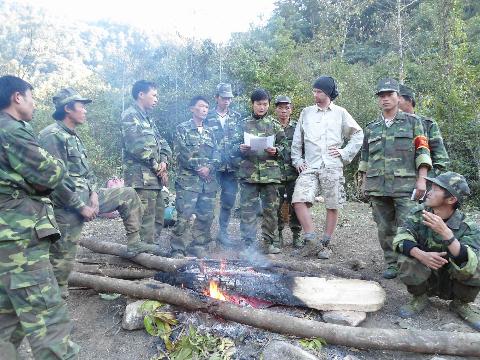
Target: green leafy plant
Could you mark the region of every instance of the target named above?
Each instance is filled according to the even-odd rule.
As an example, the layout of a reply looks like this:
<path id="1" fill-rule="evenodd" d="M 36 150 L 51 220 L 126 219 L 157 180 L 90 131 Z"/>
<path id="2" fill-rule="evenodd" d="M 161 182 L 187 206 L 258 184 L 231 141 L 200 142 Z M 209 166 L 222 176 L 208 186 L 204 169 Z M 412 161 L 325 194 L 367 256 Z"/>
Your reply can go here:
<path id="1" fill-rule="evenodd" d="M 164 341 L 167 351 L 173 350 L 173 344 L 170 339 L 170 335 L 172 332 L 171 326 L 179 323 L 171 312 L 160 311 L 163 304 L 157 301 L 145 301 L 140 308 L 142 312 L 146 313 L 144 320 L 144 325 L 147 332 L 151 335 L 160 337 Z"/>
<path id="2" fill-rule="evenodd" d="M 326 341 L 324 339 L 320 338 L 308 338 L 306 339 L 301 339 L 299 342 L 301 346 L 305 348 L 310 350 L 319 351 L 321 350 L 323 346 L 327 345 Z"/>

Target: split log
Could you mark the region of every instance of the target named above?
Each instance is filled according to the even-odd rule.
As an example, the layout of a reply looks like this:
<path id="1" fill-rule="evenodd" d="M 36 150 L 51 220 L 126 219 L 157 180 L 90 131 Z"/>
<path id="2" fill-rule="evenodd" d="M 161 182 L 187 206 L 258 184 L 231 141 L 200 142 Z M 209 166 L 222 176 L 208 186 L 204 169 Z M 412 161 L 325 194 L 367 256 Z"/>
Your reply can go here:
<path id="1" fill-rule="evenodd" d="M 260 269 L 264 268 L 273 271 L 276 267 L 277 271 L 286 270 L 301 272 L 304 274 L 315 275 L 322 274 L 354 279 L 360 279 L 371 280 L 360 273 L 331 264 L 321 264 L 317 262 L 305 260 L 301 261 L 296 261 L 295 259 L 279 260 L 265 258 L 265 264 L 254 263 L 244 260 L 226 260 L 226 264 L 238 264 L 242 263 L 245 266 L 250 266 L 256 269 Z M 134 262 L 151 269 L 159 270 L 165 272 L 173 272 L 195 266 L 199 267 L 203 264 L 215 264 L 219 268 L 222 261 L 214 259 L 197 259 L 193 258 L 179 259 L 174 259 L 142 253 L 131 259 Z M 95 240 L 83 239 L 78 243 L 96 253 L 108 254 L 123 257 L 127 254 L 126 246 L 111 242 L 97 241 Z"/>
<path id="2" fill-rule="evenodd" d="M 155 275 L 155 280 L 171 285 L 185 287 L 200 293 L 209 288 L 210 281 L 214 280 L 222 291 L 230 295 L 237 294 L 262 299 L 277 304 L 305 307 L 321 310 L 337 310 L 370 312 L 377 311 L 382 308 L 386 298 L 385 290 L 376 282 L 353 279 L 328 279 L 317 277 L 303 277 L 272 273 L 258 272 L 232 271 L 227 270 L 223 271 L 159 273 Z"/>
<path id="3" fill-rule="evenodd" d="M 89 287 L 100 292 L 113 292 L 144 299 L 152 299 L 180 306 L 186 309 L 210 313 L 232 321 L 286 335 L 291 335 L 303 338 L 309 338 L 320 337 L 326 340 L 328 344 L 333 344 L 365 349 L 377 349 L 464 356 L 480 356 L 480 334 L 470 333 L 417 330 L 401 330 L 352 327 L 323 323 L 299 318 L 266 310 L 239 307 L 233 304 L 208 298 L 202 298 L 190 294 L 185 290 L 157 282 L 144 284 L 126 280 L 107 278 L 73 272 L 70 277 L 69 281 L 71 285 Z"/>

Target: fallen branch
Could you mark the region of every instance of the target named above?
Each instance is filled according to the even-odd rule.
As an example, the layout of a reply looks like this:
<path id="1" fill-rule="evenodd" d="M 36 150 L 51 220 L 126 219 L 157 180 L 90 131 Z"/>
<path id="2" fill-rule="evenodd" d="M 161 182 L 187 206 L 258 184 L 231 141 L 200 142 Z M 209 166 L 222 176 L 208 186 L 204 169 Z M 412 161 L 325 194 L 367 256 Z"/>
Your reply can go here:
<path id="1" fill-rule="evenodd" d="M 114 278 L 127 279 L 139 279 L 152 278 L 158 271 L 141 268 L 129 267 L 123 267 L 106 265 L 94 264 L 87 264 L 77 263 L 74 267 L 74 271 L 87 274 L 97 275 L 101 275 Z"/>
<path id="2" fill-rule="evenodd" d="M 422 353 L 468 356 L 480 356 L 480 334 L 470 333 L 412 330 L 403 330 L 360 328 L 329 324 L 299 318 L 266 310 L 261 310 L 249 308 L 242 308 L 233 304 L 208 298 L 201 298 L 190 294 L 186 291 L 169 285 L 158 282 L 141 283 L 125 280 L 107 278 L 73 272 L 69 278 L 70 285 L 90 287 L 100 292 L 113 292 L 145 299 L 152 299 L 180 306 L 189 310 L 196 310 L 217 315 L 225 319 L 286 335 L 290 335 L 306 338 L 321 337 L 328 343 L 366 349 L 377 349 L 403 351 Z"/>
<path id="3" fill-rule="evenodd" d="M 318 275 L 319 274 L 328 274 L 341 277 L 355 279 L 364 279 L 369 280 L 368 278 L 364 278 L 360 273 L 331 264 L 320 264 L 316 262 L 304 260 L 300 262 L 293 259 L 281 260 L 270 259 L 266 258 L 266 264 L 256 265 L 244 260 L 226 260 L 229 261 L 237 262 L 254 267 L 275 268 L 300 272 L 304 274 Z M 207 262 L 220 264 L 220 260 L 211 259 L 205 260 L 192 258 L 182 259 L 174 259 L 142 253 L 131 259 L 130 260 L 145 267 L 166 272 L 173 272 L 188 266 Z M 87 248 L 96 253 L 109 254 L 124 257 L 127 250 L 126 246 L 111 242 L 107 242 L 94 240 L 82 239 L 79 244 Z M 128 263 L 126 259 L 124 263 Z"/>

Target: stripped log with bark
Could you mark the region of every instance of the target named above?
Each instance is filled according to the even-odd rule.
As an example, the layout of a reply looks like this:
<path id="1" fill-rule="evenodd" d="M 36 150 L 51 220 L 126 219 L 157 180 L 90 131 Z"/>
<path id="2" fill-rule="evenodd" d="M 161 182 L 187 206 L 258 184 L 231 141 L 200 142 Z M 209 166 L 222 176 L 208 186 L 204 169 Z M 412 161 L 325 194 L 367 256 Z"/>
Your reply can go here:
<path id="1" fill-rule="evenodd" d="M 322 337 L 327 343 L 366 349 L 376 349 L 465 356 L 480 356 L 480 334 L 476 333 L 446 332 L 439 331 L 362 328 L 344 326 L 324 323 L 295 317 L 266 310 L 247 308 L 242 308 L 233 304 L 212 299 L 192 294 L 188 291 L 158 282 L 141 283 L 127 280 L 115 279 L 73 272 L 70 277 L 69 281 L 71 285 L 91 288 L 99 292 L 113 292 L 144 299 L 152 299 L 180 306 L 186 309 L 210 313 L 232 321 L 282 334 L 306 338 Z"/>
<path id="2" fill-rule="evenodd" d="M 369 279 L 364 277 L 361 273 L 340 267 L 333 264 L 321 264 L 317 262 L 305 260 L 301 261 L 296 261 L 291 259 L 283 260 L 270 259 L 265 257 L 262 261 L 254 262 L 247 260 L 229 259 L 225 260 L 228 267 L 228 263 L 237 264 L 242 263 L 255 269 L 268 269 L 273 272 L 294 271 L 309 275 L 316 275 L 320 274 L 353 279 Z M 205 264 L 215 263 L 218 268 L 223 260 L 187 258 L 185 259 L 174 259 L 142 253 L 131 259 L 131 261 L 150 269 L 153 269 L 165 272 L 173 272 L 193 267 L 199 267 Z M 127 253 L 126 246 L 111 242 L 98 241 L 87 239 L 82 239 L 79 244 L 84 247 L 96 253 L 114 255 L 118 257 L 125 257 Z M 123 261 L 128 264 L 128 259 Z"/>

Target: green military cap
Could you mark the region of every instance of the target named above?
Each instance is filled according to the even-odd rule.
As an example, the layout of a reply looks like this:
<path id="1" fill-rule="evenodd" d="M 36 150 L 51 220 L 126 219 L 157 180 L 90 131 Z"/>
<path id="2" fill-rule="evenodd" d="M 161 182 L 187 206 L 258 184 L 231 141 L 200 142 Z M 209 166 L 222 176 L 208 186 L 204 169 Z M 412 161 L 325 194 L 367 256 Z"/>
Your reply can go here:
<path id="1" fill-rule="evenodd" d="M 377 87 L 376 95 L 383 92 L 399 92 L 399 85 L 397 81 L 395 79 L 391 78 L 386 78 L 379 80 Z"/>
<path id="2" fill-rule="evenodd" d="M 399 95 L 408 97 L 413 100 L 415 100 L 415 95 L 414 90 L 402 84 L 400 84 L 399 89 Z"/>
<path id="3" fill-rule="evenodd" d="M 282 103 L 286 103 L 291 104 L 291 100 L 288 96 L 280 95 L 275 98 L 275 105 Z"/>
<path id="4" fill-rule="evenodd" d="M 464 202 L 467 196 L 470 195 L 470 190 L 465 177 L 457 173 L 453 172 L 446 172 L 434 178 L 432 177 L 425 177 L 425 179 L 443 188 L 455 196 L 460 204 Z"/>
<path id="5" fill-rule="evenodd" d="M 92 102 L 92 100 L 82 97 L 78 92 L 71 88 L 64 88 L 59 91 L 52 99 L 55 106 L 58 109 L 62 108 L 67 104 L 73 101 L 76 101 L 81 102 L 86 104 Z"/>
<path id="6" fill-rule="evenodd" d="M 233 98 L 234 96 L 232 90 L 231 84 L 225 83 L 221 83 L 217 85 L 216 90 L 216 95 L 221 97 L 228 98 Z"/>
<path id="7" fill-rule="evenodd" d="M 52 99 L 55 106 L 56 110 L 51 116 L 56 120 L 63 120 L 63 107 L 67 104 L 71 102 L 77 101 L 85 104 L 93 102 L 92 100 L 82 97 L 78 92 L 71 88 L 64 88 L 59 91 Z"/>

